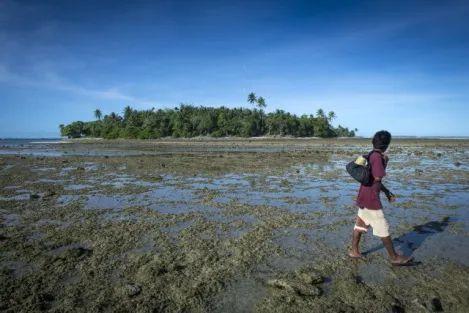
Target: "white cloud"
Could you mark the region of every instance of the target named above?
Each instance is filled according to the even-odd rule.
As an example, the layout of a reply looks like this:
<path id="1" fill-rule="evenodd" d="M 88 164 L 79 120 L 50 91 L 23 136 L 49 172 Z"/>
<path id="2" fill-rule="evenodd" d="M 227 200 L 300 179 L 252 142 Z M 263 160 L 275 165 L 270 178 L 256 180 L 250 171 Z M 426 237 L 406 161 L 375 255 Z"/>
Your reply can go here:
<path id="1" fill-rule="evenodd" d="M 68 82 L 55 73 L 51 72 L 44 73 L 41 77 L 33 78 L 24 76 L 11 72 L 4 66 L 0 64 L 0 82 L 20 86 L 26 86 L 40 88 L 45 88 L 53 90 L 69 92 L 74 94 L 97 99 L 110 100 L 120 100 L 128 102 L 132 104 L 148 105 L 155 104 L 155 101 L 148 99 L 139 98 L 122 92 L 116 87 L 107 89 L 92 89 Z"/>

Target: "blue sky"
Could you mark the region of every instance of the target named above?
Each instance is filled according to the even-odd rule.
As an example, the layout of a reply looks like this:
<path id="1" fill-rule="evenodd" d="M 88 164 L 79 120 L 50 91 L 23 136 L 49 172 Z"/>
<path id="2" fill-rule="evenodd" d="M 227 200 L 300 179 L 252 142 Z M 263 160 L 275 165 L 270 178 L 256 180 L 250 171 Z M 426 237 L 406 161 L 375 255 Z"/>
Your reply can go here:
<path id="1" fill-rule="evenodd" d="M 314 113 L 320 108 L 335 111 L 338 117 L 333 123 L 359 129 L 358 135 L 368 136 L 381 129 L 387 129 L 395 135 L 443 136 L 469 136 L 469 1 L 169 1 L 133 2 L 79 1 L 24 1 L 0 0 L 0 137 L 58 137 L 58 124 L 77 120 L 92 120 L 94 109 L 99 108 L 105 113 L 121 112 L 126 104 L 138 108 L 174 107 L 180 103 L 213 106 L 249 106 L 245 101 L 250 90 L 266 98 L 269 111 L 283 109 L 297 114 Z"/>

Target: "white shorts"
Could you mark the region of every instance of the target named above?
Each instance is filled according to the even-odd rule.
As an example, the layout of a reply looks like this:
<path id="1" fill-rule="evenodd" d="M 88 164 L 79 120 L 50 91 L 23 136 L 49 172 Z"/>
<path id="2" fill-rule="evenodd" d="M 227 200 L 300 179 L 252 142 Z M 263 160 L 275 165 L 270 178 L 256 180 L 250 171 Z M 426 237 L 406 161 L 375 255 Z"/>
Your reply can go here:
<path id="1" fill-rule="evenodd" d="M 387 222 L 381 209 L 376 210 L 372 210 L 365 208 L 364 209 L 358 208 L 358 217 L 363 220 L 367 227 L 371 225 L 373 229 L 373 235 L 380 237 L 389 237 L 389 226 Z M 354 229 L 367 232 L 367 228 L 362 227 L 355 225 Z"/>

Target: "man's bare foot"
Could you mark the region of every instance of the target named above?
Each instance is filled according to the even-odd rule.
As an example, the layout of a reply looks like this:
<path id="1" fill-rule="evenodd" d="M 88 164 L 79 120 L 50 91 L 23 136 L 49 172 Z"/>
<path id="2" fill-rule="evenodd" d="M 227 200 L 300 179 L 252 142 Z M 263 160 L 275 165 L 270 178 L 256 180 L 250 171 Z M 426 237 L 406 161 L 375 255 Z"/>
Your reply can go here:
<path id="1" fill-rule="evenodd" d="M 364 259 L 364 256 L 359 252 L 349 251 L 348 256 L 355 259 Z"/>
<path id="2" fill-rule="evenodd" d="M 392 265 L 405 265 L 412 261 L 413 259 L 413 257 L 412 256 L 408 256 L 396 255 L 396 257 L 390 259 Z"/>

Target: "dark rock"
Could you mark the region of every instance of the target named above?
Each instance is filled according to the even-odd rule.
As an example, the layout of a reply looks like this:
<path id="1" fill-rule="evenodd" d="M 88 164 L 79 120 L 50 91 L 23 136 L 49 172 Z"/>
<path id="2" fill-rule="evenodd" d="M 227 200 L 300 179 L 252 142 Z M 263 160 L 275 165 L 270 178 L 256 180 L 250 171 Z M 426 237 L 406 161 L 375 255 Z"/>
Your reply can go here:
<path id="1" fill-rule="evenodd" d="M 54 296 L 50 294 L 46 293 L 44 294 L 39 295 L 40 300 L 49 302 L 54 301 Z"/>
<path id="2" fill-rule="evenodd" d="M 361 276 L 357 275 L 355 275 L 354 277 L 353 275 L 353 280 L 354 280 L 356 284 L 362 284 L 363 282 L 363 278 Z"/>
<path id="3" fill-rule="evenodd" d="M 41 197 L 37 194 L 31 194 L 30 196 L 30 200 L 36 200 L 40 198 Z"/>
<path id="4" fill-rule="evenodd" d="M 169 272 L 181 271 L 182 270 L 186 267 L 185 266 L 177 262 L 171 262 L 166 266 L 166 270 Z"/>
<path id="5" fill-rule="evenodd" d="M 76 248 L 72 249 L 71 250 L 72 254 L 78 257 L 86 256 L 87 257 L 92 255 L 93 251 L 93 250 L 81 247 Z"/>
<path id="6" fill-rule="evenodd" d="M 433 312 L 442 312 L 443 310 L 443 308 L 441 302 L 438 298 L 433 298 L 431 301 L 431 307 Z"/>
<path id="7" fill-rule="evenodd" d="M 458 161 L 457 161 L 453 164 L 457 167 L 458 167 L 462 165 L 462 163 Z"/>
<path id="8" fill-rule="evenodd" d="M 60 254 L 60 258 L 64 259 L 71 258 L 75 259 L 87 257 L 91 256 L 93 252 L 93 250 L 82 247 L 73 247 L 75 248 L 70 248 L 65 250 L 65 251 Z"/>
<path id="9" fill-rule="evenodd" d="M 166 167 L 165 163 L 161 163 L 161 167 L 165 168 Z"/>
<path id="10" fill-rule="evenodd" d="M 404 308 L 399 305 L 395 304 L 393 306 L 392 304 L 391 311 L 389 312 L 394 313 L 405 313 L 405 312 Z"/>
<path id="11" fill-rule="evenodd" d="M 43 311 L 48 310 L 51 308 L 52 303 L 55 299 L 54 296 L 48 293 L 43 293 L 45 294 L 41 294 L 38 296 L 39 304 L 39 309 Z"/>
<path id="12" fill-rule="evenodd" d="M 48 189 L 50 190 L 46 191 L 43 197 L 44 198 L 48 198 L 52 197 L 56 195 L 56 192 L 54 190 Z"/>
<path id="13" fill-rule="evenodd" d="M 77 166 L 76 171 L 85 171 L 85 168 L 83 167 L 78 167 Z"/>

